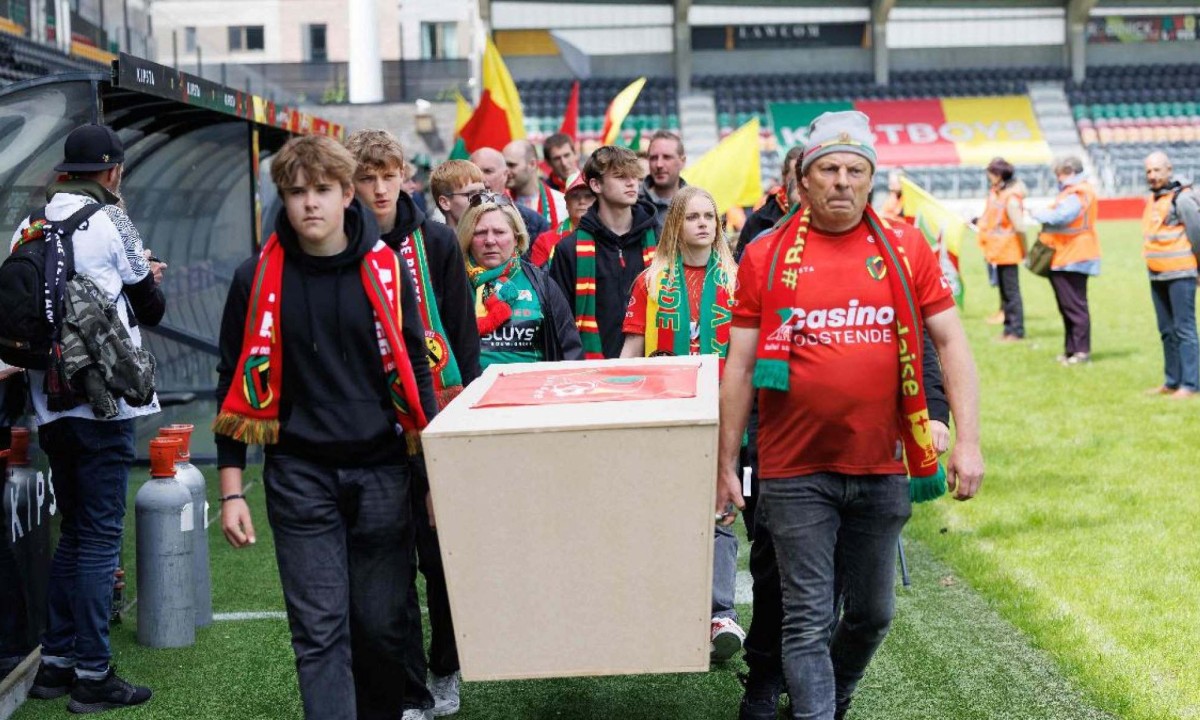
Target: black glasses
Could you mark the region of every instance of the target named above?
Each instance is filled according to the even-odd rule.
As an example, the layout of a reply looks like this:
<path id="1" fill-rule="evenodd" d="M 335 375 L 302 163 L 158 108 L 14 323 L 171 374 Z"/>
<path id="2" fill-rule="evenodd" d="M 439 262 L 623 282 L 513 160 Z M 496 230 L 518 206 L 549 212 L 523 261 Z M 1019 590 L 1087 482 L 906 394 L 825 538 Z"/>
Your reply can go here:
<path id="1" fill-rule="evenodd" d="M 513 206 L 512 200 L 506 195 L 498 193 L 486 191 L 470 195 L 469 202 L 469 207 L 476 207 L 486 203 L 490 203 L 499 206 Z"/>

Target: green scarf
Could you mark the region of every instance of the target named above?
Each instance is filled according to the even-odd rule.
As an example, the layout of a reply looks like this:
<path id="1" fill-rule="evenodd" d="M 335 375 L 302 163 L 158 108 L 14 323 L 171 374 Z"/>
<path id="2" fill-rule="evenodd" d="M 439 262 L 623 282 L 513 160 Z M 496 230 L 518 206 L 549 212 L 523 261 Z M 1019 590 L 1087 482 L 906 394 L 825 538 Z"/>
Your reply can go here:
<path id="1" fill-rule="evenodd" d="M 443 407 L 461 391 L 463 383 L 456 359 L 447 338 L 431 282 L 422 229 L 417 228 L 412 235 L 405 237 L 400 244 L 400 252 L 409 270 L 417 293 L 418 304 L 425 332 L 425 340 L 428 351 L 435 390 L 439 407 Z"/>

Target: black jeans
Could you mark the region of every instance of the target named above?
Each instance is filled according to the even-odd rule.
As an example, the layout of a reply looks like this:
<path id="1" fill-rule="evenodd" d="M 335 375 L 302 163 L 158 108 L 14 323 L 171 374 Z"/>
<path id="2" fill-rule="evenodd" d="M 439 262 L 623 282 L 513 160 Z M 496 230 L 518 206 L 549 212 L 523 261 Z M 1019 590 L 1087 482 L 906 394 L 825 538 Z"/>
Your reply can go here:
<path id="1" fill-rule="evenodd" d="M 458 671 L 460 667 L 437 531 L 430 524 L 424 496 L 429 486 L 423 457 L 413 458 L 412 468 L 415 478 L 412 501 L 416 525 L 416 551 L 419 571 L 425 579 L 426 595 L 431 637 L 428 656 L 428 670 L 437 676 L 448 676 Z M 408 613 L 415 622 L 415 647 L 411 650 L 420 660 L 420 664 L 413 669 L 424 674 L 425 660 L 419 600 L 414 583 L 409 594 Z"/>
<path id="2" fill-rule="evenodd" d="M 758 425 L 757 401 L 755 402 L 748 424 L 748 443 L 741 453 L 740 466 L 751 468 L 751 495 L 745 498 L 746 505 L 743 516 L 750 545 L 749 570 L 752 580 L 752 617 L 744 644 L 744 658 L 753 679 L 774 679 L 782 676 L 782 595 L 774 545 L 765 527 L 756 521 L 762 484 L 758 477 L 757 435 Z"/>
<path id="3" fill-rule="evenodd" d="M 414 526 L 410 498 L 410 477 L 407 465 L 343 469 L 327 467 L 289 456 L 269 455 L 264 470 L 268 514 L 274 537 L 305 715 L 310 720 L 395 720 L 404 709 L 433 707 L 423 676 L 410 673 L 406 657 L 410 629 L 405 604 L 414 576 Z"/>
<path id="4" fill-rule="evenodd" d="M 999 265 L 995 266 L 997 274 L 1002 309 L 1004 313 L 1004 320 L 1003 335 L 1023 338 L 1025 334 L 1022 299 L 1019 282 L 1019 265 Z"/>
<path id="5" fill-rule="evenodd" d="M 774 541 L 783 595 L 783 665 L 795 720 L 832 720 L 836 707 L 846 707 L 873 656 L 887 634 L 894 613 L 896 548 L 901 530 L 911 514 L 907 479 L 904 475 L 865 476 L 819 473 L 813 475 L 763 481 L 756 522 L 765 526 Z"/>
<path id="6" fill-rule="evenodd" d="M 1087 293 L 1088 274 L 1078 272 L 1052 271 L 1050 279 L 1055 295 L 1058 308 L 1063 319 L 1065 335 L 1064 348 L 1065 354 L 1069 356 L 1078 353 L 1091 353 L 1091 327 Z"/>

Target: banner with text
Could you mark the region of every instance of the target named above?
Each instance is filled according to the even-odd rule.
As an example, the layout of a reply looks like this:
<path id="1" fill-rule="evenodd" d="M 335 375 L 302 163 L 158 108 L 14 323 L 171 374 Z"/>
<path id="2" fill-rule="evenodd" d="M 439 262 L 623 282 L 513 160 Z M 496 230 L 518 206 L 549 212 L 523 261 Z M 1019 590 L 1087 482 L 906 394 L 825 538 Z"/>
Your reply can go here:
<path id="1" fill-rule="evenodd" d="M 1086 27 L 1087 43 L 1146 43 L 1188 41 L 1197 41 L 1200 24 L 1200 15 L 1191 13 L 1147 16 L 1143 15 L 1114 15 L 1090 18 Z"/>
<path id="2" fill-rule="evenodd" d="M 777 140 L 783 148 L 807 141 L 807 126 L 820 114 L 831 111 L 858 110 L 870 117 L 880 166 L 966 165 L 985 166 L 992 158 L 1000 156 L 1015 164 L 1041 164 L 1051 162 L 1051 152 L 1043 136 L 1028 96 L 992 96 L 915 100 L 866 100 L 845 102 L 769 103 L 768 110 Z"/>

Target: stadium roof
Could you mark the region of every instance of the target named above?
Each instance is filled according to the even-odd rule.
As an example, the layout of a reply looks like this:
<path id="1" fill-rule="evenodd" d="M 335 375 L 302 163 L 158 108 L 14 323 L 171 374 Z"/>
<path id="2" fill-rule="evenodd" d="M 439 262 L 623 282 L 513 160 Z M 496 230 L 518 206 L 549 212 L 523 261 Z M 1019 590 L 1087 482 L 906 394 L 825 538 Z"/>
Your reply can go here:
<path id="1" fill-rule="evenodd" d="M 687 0 L 687 4 L 699 5 L 767 7 L 774 6 L 803 7 L 826 7 L 832 4 L 842 7 L 856 7 L 869 8 L 877 4 L 908 7 L 985 8 L 1017 7 L 1021 8 L 1040 7 L 1066 7 L 1073 3 L 1069 0 L 843 0 L 833 4 L 826 0 Z M 1119 8 L 1123 7 L 1143 9 L 1150 5 L 1156 8 L 1196 8 L 1196 0 L 1081 0 L 1080 5 L 1091 7 Z M 667 5 L 674 5 L 677 0 L 575 0 L 579 2 L 594 4 Z M 541 2 L 561 4 L 562 0 L 523 0 L 527 2 Z M 493 0 L 494 4 L 505 0 Z"/>

